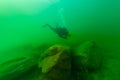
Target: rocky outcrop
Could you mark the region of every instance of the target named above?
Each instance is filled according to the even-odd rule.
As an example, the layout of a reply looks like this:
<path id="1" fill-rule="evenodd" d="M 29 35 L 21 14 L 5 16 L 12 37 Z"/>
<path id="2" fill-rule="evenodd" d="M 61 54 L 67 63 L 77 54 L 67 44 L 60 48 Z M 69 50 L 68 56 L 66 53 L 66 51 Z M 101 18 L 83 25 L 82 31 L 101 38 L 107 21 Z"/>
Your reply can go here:
<path id="1" fill-rule="evenodd" d="M 80 80 L 80 78 L 83 80 L 90 80 L 88 79 L 90 75 L 97 72 L 98 71 L 100 71 L 103 65 L 103 62 L 102 49 L 101 49 L 98 47 L 97 46 L 95 43 L 96 42 L 90 41 L 86 41 L 88 42 L 84 42 L 79 45 L 76 49 L 73 56 L 71 57 L 73 58 L 72 61 L 73 68 L 72 69 L 74 77 L 75 80 Z"/>
<path id="2" fill-rule="evenodd" d="M 102 49 L 96 46 L 95 42 L 91 41 L 87 41 L 82 43 L 72 51 L 71 49 L 66 46 L 60 45 L 54 45 L 47 49 L 44 54 L 46 54 L 39 59 L 39 55 L 38 57 L 34 56 L 31 56 L 27 58 L 26 57 L 12 60 L 5 63 L 0 66 L 0 73 L 3 73 L 1 74 L 0 75 L 0 80 L 6 79 L 7 80 L 27 80 L 95 80 L 92 74 L 95 74 L 98 72 L 96 71 L 100 71 L 103 65 L 103 62 Z M 19 78 L 20 76 L 21 78 L 21 79 Z M 32 73 L 32 78 L 31 76 Z M 24 79 L 23 77 L 24 75 Z M 91 76 L 92 75 L 92 78 Z"/>
<path id="3" fill-rule="evenodd" d="M 24 74 L 31 70 L 32 69 L 36 68 L 37 64 L 37 60 L 35 58 L 25 57 L 21 57 L 23 58 L 19 58 L 8 61 L 0 65 L 0 80 L 13 80 L 21 76 L 23 76 L 23 74 Z"/>
<path id="4" fill-rule="evenodd" d="M 100 69 L 99 68 L 101 65 L 103 57 L 102 54 L 103 54 L 103 50 L 98 47 L 95 43 L 96 42 L 90 41 L 88 41 L 83 43 L 77 48 L 76 52 L 76 56 L 80 56 L 80 59 L 82 60 L 80 60 L 82 64 L 82 65 L 87 66 L 85 67 L 93 71 L 94 70 Z"/>
<path id="5" fill-rule="evenodd" d="M 69 49 L 67 47 L 59 46 L 61 45 L 56 45 L 51 47 L 46 51 L 46 55 L 45 57 L 39 65 L 39 67 L 41 67 L 43 75 L 42 79 L 40 80 L 62 80 L 60 79 L 65 80 L 69 80 L 69 79 L 71 72 L 71 66 L 70 53 Z"/>

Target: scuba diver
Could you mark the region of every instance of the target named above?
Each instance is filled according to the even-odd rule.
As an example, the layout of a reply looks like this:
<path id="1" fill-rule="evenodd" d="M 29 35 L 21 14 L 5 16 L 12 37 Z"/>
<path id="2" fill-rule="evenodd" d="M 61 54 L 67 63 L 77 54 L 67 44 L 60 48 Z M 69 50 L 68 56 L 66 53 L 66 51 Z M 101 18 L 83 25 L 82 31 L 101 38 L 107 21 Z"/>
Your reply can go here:
<path id="1" fill-rule="evenodd" d="M 55 28 L 48 24 L 44 25 L 48 27 L 51 29 L 51 30 L 55 32 L 58 36 L 62 38 L 67 39 L 67 38 L 69 35 L 69 33 L 66 27 L 61 27 L 58 23 Z"/>

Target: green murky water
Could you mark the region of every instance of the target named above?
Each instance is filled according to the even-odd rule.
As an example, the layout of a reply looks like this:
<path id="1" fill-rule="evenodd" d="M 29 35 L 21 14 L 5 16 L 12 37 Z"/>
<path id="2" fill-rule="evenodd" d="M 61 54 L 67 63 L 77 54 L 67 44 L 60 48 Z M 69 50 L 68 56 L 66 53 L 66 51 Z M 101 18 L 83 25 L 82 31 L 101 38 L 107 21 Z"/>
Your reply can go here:
<path id="1" fill-rule="evenodd" d="M 110 70 L 106 70 L 102 73 L 104 73 L 104 78 L 99 77 L 101 78 L 97 79 L 96 77 L 96 80 L 120 80 L 119 73 L 120 75 L 120 68 L 119 70 L 120 64 L 120 34 L 120 1 L 118 0 L 0 0 L 0 64 L 1 64 L 12 59 L 27 56 L 35 52 L 36 48 L 41 45 L 43 46 L 41 47 L 46 47 L 43 45 L 59 44 L 68 44 L 72 43 L 73 44 L 77 42 L 75 41 L 88 40 L 92 40 L 96 41 L 97 44 L 109 52 L 105 54 L 107 61 L 106 67 Z M 55 26 L 57 21 L 58 22 L 62 25 L 67 27 L 71 35 L 67 40 L 63 39 L 58 36 L 52 31 L 48 28 L 43 27 L 43 25 L 48 24 Z"/>

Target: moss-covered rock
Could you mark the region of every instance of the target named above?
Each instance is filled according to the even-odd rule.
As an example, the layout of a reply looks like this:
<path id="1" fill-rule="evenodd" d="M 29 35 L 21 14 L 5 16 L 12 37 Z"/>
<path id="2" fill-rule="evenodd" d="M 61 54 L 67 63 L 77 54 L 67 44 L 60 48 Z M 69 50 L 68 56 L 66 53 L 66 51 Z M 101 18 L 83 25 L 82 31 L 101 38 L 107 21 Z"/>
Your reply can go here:
<path id="1" fill-rule="evenodd" d="M 40 68 L 41 66 L 42 70 L 43 76 L 41 80 L 62 80 L 60 79 L 65 80 L 69 80 L 69 79 L 71 72 L 71 66 L 70 53 L 69 49 L 66 47 L 58 45 L 56 45 L 51 47 L 46 51 L 46 55 L 42 61 L 39 65 Z"/>
<path id="2" fill-rule="evenodd" d="M 102 58 L 103 49 L 102 51 L 96 44 L 94 44 L 96 43 L 92 41 L 88 41 L 83 43 L 76 49 L 76 54 L 74 55 L 80 58 L 80 62 L 88 68 L 92 70 L 95 70 L 99 68 L 101 64 L 103 56 Z"/>
<path id="3" fill-rule="evenodd" d="M 95 43 L 96 42 L 91 41 L 88 41 L 84 42 L 78 46 L 75 50 L 73 57 L 72 55 L 73 60 L 72 58 L 72 64 L 73 68 L 72 69 L 74 77 L 75 80 L 79 80 L 80 77 L 82 80 L 88 80 L 88 76 L 93 73 L 97 73 L 95 72 L 100 71 L 103 65 L 102 62 L 103 62 L 102 58 L 103 60 L 102 52 L 103 54 L 103 50 L 98 47 Z"/>

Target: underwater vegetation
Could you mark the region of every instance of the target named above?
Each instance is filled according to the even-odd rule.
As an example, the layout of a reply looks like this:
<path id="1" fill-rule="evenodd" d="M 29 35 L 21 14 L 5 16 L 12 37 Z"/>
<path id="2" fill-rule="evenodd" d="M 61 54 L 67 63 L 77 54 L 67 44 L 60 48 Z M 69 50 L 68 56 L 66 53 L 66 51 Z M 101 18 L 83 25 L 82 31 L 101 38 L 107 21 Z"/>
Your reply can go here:
<path id="1" fill-rule="evenodd" d="M 101 72 L 104 67 L 103 62 L 104 62 L 104 58 L 102 54 L 105 52 L 100 48 L 98 47 L 94 41 L 84 41 L 80 44 L 78 44 L 78 46 L 74 48 L 69 47 L 71 46 L 65 45 L 60 45 L 60 44 L 49 46 L 48 48 L 46 47 L 45 46 L 46 50 L 45 50 L 43 55 L 38 56 L 38 54 L 33 54 L 33 56 L 25 57 L 20 58 L 8 61 L 2 64 L 0 64 L 0 80 L 62 80 L 96 80 L 94 76 L 95 73 L 95 75 Z"/>

